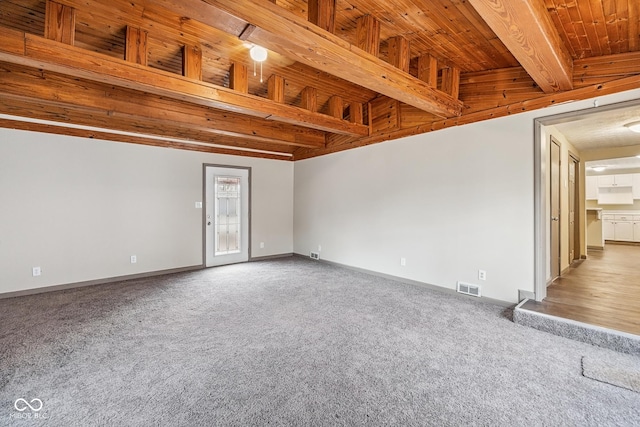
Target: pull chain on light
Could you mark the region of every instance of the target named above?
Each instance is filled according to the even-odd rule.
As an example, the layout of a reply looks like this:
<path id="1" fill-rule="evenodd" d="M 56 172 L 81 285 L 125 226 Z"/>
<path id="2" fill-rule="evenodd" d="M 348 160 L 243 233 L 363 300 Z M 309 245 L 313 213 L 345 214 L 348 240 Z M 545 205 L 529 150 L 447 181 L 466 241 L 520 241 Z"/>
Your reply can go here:
<path id="1" fill-rule="evenodd" d="M 267 54 L 268 54 L 266 49 L 258 45 L 254 45 L 250 50 L 250 56 L 254 62 L 254 76 L 256 76 L 256 62 L 260 62 L 260 82 L 263 83 L 263 63 L 267 58 Z"/>

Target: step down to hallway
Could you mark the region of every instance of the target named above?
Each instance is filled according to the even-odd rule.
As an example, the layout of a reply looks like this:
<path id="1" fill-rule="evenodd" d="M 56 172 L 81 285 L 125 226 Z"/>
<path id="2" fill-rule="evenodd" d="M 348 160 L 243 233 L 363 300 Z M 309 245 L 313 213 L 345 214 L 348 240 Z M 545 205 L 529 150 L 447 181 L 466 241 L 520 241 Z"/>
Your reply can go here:
<path id="1" fill-rule="evenodd" d="M 601 327 L 569 319 L 558 317 L 543 313 L 534 310 L 535 306 L 540 303 L 527 299 L 525 299 L 515 307 L 513 314 L 513 319 L 514 323 L 540 330 L 564 337 L 624 353 L 640 356 L 640 336 Z"/>

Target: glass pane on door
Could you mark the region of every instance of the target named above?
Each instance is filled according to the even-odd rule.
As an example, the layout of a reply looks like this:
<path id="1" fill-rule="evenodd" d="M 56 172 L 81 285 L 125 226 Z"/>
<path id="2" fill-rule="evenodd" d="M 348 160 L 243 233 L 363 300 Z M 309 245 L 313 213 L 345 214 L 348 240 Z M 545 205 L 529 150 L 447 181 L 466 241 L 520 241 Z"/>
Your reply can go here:
<path id="1" fill-rule="evenodd" d="M 215 176 L 215 219 L 216 217 L 215 231 L 216 235 L 214 241 L 216 242 L 215 255 L 222 255 L 241 252 L 240 244 L 241 198 L 241 186 L 239 177 Z"/>

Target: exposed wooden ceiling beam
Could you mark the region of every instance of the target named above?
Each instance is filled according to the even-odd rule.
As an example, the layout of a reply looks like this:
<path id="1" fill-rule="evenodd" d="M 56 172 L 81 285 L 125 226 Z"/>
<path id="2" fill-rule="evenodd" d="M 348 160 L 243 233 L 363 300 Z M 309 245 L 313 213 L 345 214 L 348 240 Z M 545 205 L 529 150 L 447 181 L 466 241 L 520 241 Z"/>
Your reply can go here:
<path id="1" fill-rule="evenodd" d="M 46 6 L 45 21 L 44 36 L 49 39 L 63 43 L 73 45 L 75 38 L 75 9 L 71 7 L 50 0 L 46 0 Z"/>
<path id="2" fill-rule="evenodd" d="M 288 152 L 295 146 L 277 140 L 265 138 L 258 138 L 233 132 L 212 131 L 208 128 L 187 123 L 181 115 L 173 112 L 167 113 L 165 121 L 153 116 L 158 114 L 145 114 L 141 115 L 125 112 L 108 110 L 82 105 L 78 105 L 39 97 L 2 93 L 3 103 L 0 107 L 0 111 L 10 114 L 15 114 L 19 111 L 21 116 L 51 120 L 51 117 L 42 117 L 42 110 L 66 112 L 61 114 L 57 112 L 55 115 L 60 121 L 89 126 L 100 126 L 106 128 L 111 128 L 125 132 L 140 133 L 162 137 L 169 135 L 179 136 L 183 139 L 232 146 L 250 146 L 255 149 Z"/>
<path id="3" fill-rule="evenodd" d="M 203 3 L 210 5 L 212 16 L 219 15 L 221 11 L 256 27 L 250 34 L 244 34 L 243 38 L 317 69 L 432 113 L 440 117 L 455 117 L 461 114 L 463 104 L 449 95 L 432 87 L 409 74 L 318 27 L 267 0 L 256 0 L 249 2 L 233 0 L 191 0 L 177 1 L 163 0 L 162 6 L 172 11 L 194 19 L 203 19 L 203 23 L 219 29 L 227 25 L 206 17 L 203 13 Z M 198 13 L 193 15 L 187 11 L 193 7 Z"/>
<path id="4" fill-rule="evenodd" d="M 573 89 L 572 79 L 573 67 L 573 62 L 568 50 L 562 41 L 547 11 L 543 0 L 468 0 L 471 4 L 538 85 L 546 93 L 556 92 Z"/>
<path id="5" fill-rule="evenodd" d="M 129 115 L 119 114 L 112 114 L 96 109 L 59 104 L 60 103 L 9 96 L 4 98 L 0 106 L 0 114 L 10 117 L 21 117 L 24 122 L 31 122 L 44 121 L 53 126 L 58 126 L 69 129 L 86 129 L 126 136 L 142 137 L 158 140 L 182 141 L 189 142 L 196 145 L 203 144 L 239 150 L 255 150 L 281 154 L 290 154 L 296 147 L 261 142 L 250 139 L 211 134 L 198 130 L 186 129 L 170 121 L 161 124 Z"/>
<path id="6" fill-rule="evenodd" d="M 74 77 L 130 88 L 196 104 L 324 131 L 328 132 L 358 136 L 368 135 L 369 127 L 289 105 L 284 105 L 260 97 L 239 92 L 220 86 L 187 78 L 160 70 L 154 69 L 31 35 L 15 31 L 6 31 L 2 39 L 8 43 L 0 46 L 0 61 L 30 66 L 60 73 Z M 21 42 L 23 46 L 21 50 L 16 48 Z"/>
<path id="7" fill-rule="evenodd" d="M 434 117 L 417 126 L 403 127 L 387 132 L 372 133 L 369 137 L 356 139 L 350 138 L 335 137 L 335 141 L 327 140 L 327 147 L 323 149 L 296 148 L 294 152 L 295 160 L 300 160 L 315 157 L 390 140 L 443 129 L 517 114 L 535 110 L 567 102 L 593 98 L 640 88 L 640 74 L 627 77 L 606 81 L 560 93 L 540 94 L 536 97 L 502 106 L 465 113 L 459 118 L 440 120 Z M 494 97 L 502 97 L 501 93 L 497 92 Z"/>
<path id="8" fill-rule="evenodd" d="M 469 2 L 491 28 L 540 88 L 546 93 L 556 92 L 573 89 L 573 61 L 568 50 L 562 41 L 552 21 L 542 0 L 469 0 Z"/>
<path id="9" fill-rule="evenodd" d="M 307 4 L 308 12 L 308 21 L 333 34 L 335 26 L 336 0 L 308 0 Z M 275 4 L 275 1 L 271 2 Z"/>
<path id="10" fill-rule="evenodd" d="M 241 138 L 250 138 L 256 141 L 284 145 L 317 148 L 325 146 L 325 134 L 320 131 L 260 119 L 233 113 L 221 112 L 208 108 L 127 89 L 108 87 L 96 82 L 80 81 L 58 74 L 10 64 L 0 65 L 0 76 L 0 95 L 5 99 L 12 96 L 24 99 L 37 99 L 60 106 L 77 106 L 99 111 L 105 114 L 127 116 L 159 125 L 169 122 L 185 129 L 196 130 L 207 134 Z"/>
<path id="11" fill-rule="evenodd" d="M 160 147 L 220 154 L 235 155 L 240 155 L 251 157 L 290 161 L 294 158 L 287 154 L 281 154 L 247 150 L 220 147 L 207 144 L 203 144 L 177 140 L 173 141 L 161 140 L 145 137 L 140 137 L 86 129 L 71 128 L 41 123 L 34 123 L 0 118 L 0 128 L 5 128 L 30 131 L 53 134 L 74 136 L 89 139 L 98 139 L 117 142 L 123 142 Z"/>
<path id="12" fill-rule="evenodd" d="M 577 60 L 574 63 L 574 85 L 578 86 L 591 84 L 603 81 L 603 77 L 614 79 L 640 73 L 640 52 L 636 51 L 621 54 L 607 55 Z"/>

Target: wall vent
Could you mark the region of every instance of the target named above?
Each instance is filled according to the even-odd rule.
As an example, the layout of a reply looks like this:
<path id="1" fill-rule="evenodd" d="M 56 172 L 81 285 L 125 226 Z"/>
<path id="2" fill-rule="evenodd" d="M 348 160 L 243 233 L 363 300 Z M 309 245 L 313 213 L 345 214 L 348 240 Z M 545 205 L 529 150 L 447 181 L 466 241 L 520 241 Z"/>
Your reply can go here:
<path id="1" fill-rule="evenodd" d="M 481 290 L 480 286 L 462 282 L 457 282 L 457 292 L 468 295 L 473 296 L 480 297 L 481 295 Z"/>
<path id="2" fill-rule="evenodd" d="M 310 252 L 310 258 L 315 260 L 319 260 L 319 253 L 317 252 Z"/>

